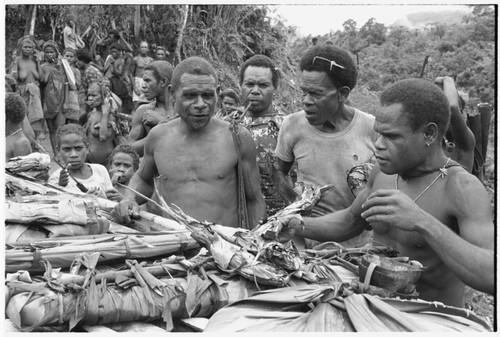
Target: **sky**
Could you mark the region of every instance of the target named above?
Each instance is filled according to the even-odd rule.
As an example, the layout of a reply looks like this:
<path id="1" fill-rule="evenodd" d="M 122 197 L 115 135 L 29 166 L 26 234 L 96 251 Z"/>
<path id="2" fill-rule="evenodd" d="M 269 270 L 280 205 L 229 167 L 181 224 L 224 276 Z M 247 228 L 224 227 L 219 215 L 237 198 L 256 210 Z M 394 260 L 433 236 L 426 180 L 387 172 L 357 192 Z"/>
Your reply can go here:
<path id="1" fill-rule="evenodd" d="M 458 10 L 471 11 L 467 6 L 450 3 L 446 5 L 410 5 L 406 4 L 380 5 L 372 3 L 363 5 L 357 4 L 352 5 L 326 4 L 293 5 L 285 4 L 276 5 L 275 15 L 279 15 L 285 19 L 285 24 L 298 27 L 299 35 L 305 36 L 310 35 L 323 35 L 328 33 L 332 30 L 334 31 L 343 29 L 342 24 L 349 19 L 356 21 L 358 28 L 362 27 L 370 18 L 374 17 L 378 23 L 382 23 L 387 26 L 410 13 L 431 11 L 454 10 Z"/>

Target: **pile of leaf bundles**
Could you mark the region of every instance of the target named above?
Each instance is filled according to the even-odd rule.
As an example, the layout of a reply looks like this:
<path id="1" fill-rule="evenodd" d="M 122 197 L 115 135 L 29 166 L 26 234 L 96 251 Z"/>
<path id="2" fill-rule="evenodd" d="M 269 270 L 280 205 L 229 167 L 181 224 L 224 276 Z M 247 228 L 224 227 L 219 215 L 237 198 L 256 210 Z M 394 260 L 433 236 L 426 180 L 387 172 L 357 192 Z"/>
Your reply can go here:
<path id="1" fill-rule="evenodd" d="M 6 162 L 5 167 L 6 171 L 18 174 L 22 176 L 30 177 L 42 181 L 47 181 L 49 177 L 49 172 L 50 164 L 51 160 L 49 155 L 44 153 L 34 152 L 28 155 L 15 157 Z"/>
<path id="2" fill-rule="evenodd" d="M 484 320 L 469 310 L 447 306 L 441 303 L 416 300 L 386 299 L 367 294 L 356 294 L 346 290 L 340 283 L 336 285 L 310 285 L 299 287 L 273 289 L 256 293 L 250 297 L 224 307 L 211 317 L 204 332 L 230 333 L 235 332 L 366 332 L 448 331 L 467 331 L 471 332 L 492 331 L 491 326 Z"/>
<path id="3" fill-rule="evenodd" d="M 176 205 L 169 206 L 157 191 L 156 192 L 160 201 L 162 211 L 178 222 L 183 224 L 191 231 L 191 235 L 199 244 L 207 249 L 211 254 L 220 270 L 230 273 L 236 273 L 259 284 L 278 286 L 283 286 L 288 283 L 290 276 L 286 270 L 282 267 L 266 260 L 264 255 L 265 250 L 262 246 L 264 242 L 258 237 L 248 231 L 240 230 L 236 231 L 227 227 L 216 225 L 207 221 L 201 222 L 187 215 Z M 235 233 L 246 233 L 247 235 L 242 235 L 242 240 L 239 240 Z M 255 245 L 259 245 L 257 255 L 250 252 L 255 249 Z M 242 246 L 232 243 L 240 241 Z"/>
<path id="4" fill-rule="evenodd" d="M 6 242 L 31 242 L 35 240 L 50 237 L 84 235 L 105 233 L 109 228 L 109 223 L 107 219 L 98 215 L 98 204 L 96 198 L 73 198 L 67 195 L 45 196 L 36 195 L 32 196 L 19 196 L 12 198 L 7 198 L 5 206 Z"/>
<path id="5" fill-rule="evenodd" d="M 168 331 L 172 330 L 175 319 L 194 317 L 208 317 L 225 305 L 249 296 L 255 289 L 250 282 L 238 277 L 226 277 L 216 270 L 199 273 L 194 272 L 184 264 L 154 264 L 147 266 L 134 260 L 127 260 L 126 263 L 130 270 L 116 271 L 114 279 L 100 277 L 94 270 L 97 259 L 91 255 L 84 258 L 84 265 L 88 268 L 83 276 L 83 282 L 71 283 L 63 280 L 67 278 L 48 264 L 42 281 L 34 282 L 15 280 L 6 283 L 14 294 L 7 303 L 6 314 L 18 328 L 24 331 L 33 331 L 42 326 L 68 324 L 71 331 L 77 324 L 95 325 L 114 323 L 163 319 Z M 170 275 L 183 270 L 185 276 L 178 275 L 174 277 Z M 155 270 L 156 277 L 149 271 Z"/>

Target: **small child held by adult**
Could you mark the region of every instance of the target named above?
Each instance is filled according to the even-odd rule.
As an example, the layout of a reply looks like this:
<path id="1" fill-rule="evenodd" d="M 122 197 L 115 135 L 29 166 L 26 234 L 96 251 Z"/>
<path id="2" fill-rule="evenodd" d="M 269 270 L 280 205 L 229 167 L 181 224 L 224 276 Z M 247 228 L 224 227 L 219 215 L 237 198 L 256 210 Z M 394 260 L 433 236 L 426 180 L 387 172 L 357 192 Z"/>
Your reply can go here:
<path id="1" fill-rule="evenodd" d="M 103 80 L 98 83 L 92 83 L 89 88 L 88 93 L 88 103 L 92 109 L 88 116 L 88 119 L 85 128 L 86 135 L 89 142 L 89 152 L 87 156 L 87 162 L 92 163 L 97 163 L 107 167 L 109 162 L 110 155 L 116 146 L 124 142 L 124 138 L 119 132 L 117 119 L 115 113 L 116 105 L 113 101 L 108 87 Z"/>
<path id="2" fill-rule="evenodd" d="M 103 198 L 118 201 L 122 198 L 117 190 L 113 187 L 107 170 L 103 165 L 90 163 L 86 163 L 85 159 L 89 151 L 89 144 L 83 127 L 77 124 L 70 123 L 59 127 L 56 133 L 56 137 L 58 154 L 59 159 L 65 169 L 60 168 L 53 172 L 49 178 L 49 183 L 70 189 L 76 191 L 81 191 L 75 181 L 70 176 L 74 177 L 81 184 L 91 193 Z"/>
<path id="3" fill-rule="evenodd" d="M 5 112 L 6 116 L 5 127 L 5 147 L 6 161 L 17 156 L 24 156 L 30 154 L 32 151 L 31 145 L 29 140 L 24 133 L 22 127 L 23 121 L 25 117 L 27 109 L 23 99 L 16 93 L 5 93 Z"/>
<path id="4" fill-rule="evenodd" d="M 138 170 L 139 166 L 140 158 L 137 152 L 128 144 L 121 144 L 115 148 L 111 154 L 110 159 L 110 167 L 109 172 L 113 186 L 119 193 L 123 195 L 126 189 L 126 188 L 121 185 L 128 186 L 130 180 L 134 173 Z"/>

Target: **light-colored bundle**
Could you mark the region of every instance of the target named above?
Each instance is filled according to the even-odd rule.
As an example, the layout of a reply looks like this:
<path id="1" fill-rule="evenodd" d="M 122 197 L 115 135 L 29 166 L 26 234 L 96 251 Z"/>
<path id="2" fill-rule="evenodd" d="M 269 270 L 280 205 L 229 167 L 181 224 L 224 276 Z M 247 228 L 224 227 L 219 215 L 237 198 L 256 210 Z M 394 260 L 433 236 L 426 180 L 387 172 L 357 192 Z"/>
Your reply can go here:
<path id="1" fill-rule="evenodd" d="M 5 207 L 5 221 L 9 223 L 17 223 L 26 224 L 35 222 L 39 222 L 51 224 L 72 224 L 84 226 L 88 224 L 93 224 L 97 222 L 97 211 L 98 205 L 90 199 L 77 199 L 68 197 L 57 201 L 56 203 L 39 202 L 35 201 L 27 203 L 25 202 L 20 203 L 12 200 L 7 200 Z"/>
<path id="2" fill-rule="evenodd" d="M 63 195 L 75 198 L 94 198 L 97 200 L 100 210 L 104 212 L 109 212 L 117 203 L 117 202 L 103 198 L 97 197 L 77 191 L 68 190 L 67 188 L 62 188 L 57 186 L 53 186 L 47 183 L 41 184 L 32 180 L 20 178 L 8 173 L 5 175 L 6 187 L 11 193 L 28 194 L 38 194 L 43 196 L 54 195 Z M 142 218 L 152 222 L 160 227 L 164 230 L 185 230 L 185 227 L 177 222 L 148 212 L 140 211 L 139 214 Z"/>
<path id="3" fill-rule="evenodd" d="M 56 268 L 60 267 L 65 268 L 70 267 L 72 262 L 78 255 L 85 253 L 100 252 L 99 262 L 103 263 L 115 260 L 129 258 L 144 258 L 157 257 L 199 247 L 198 243 L 189 236 L 189 231 L 177 231 L 153 233 L 149 235 L 145 234 L 107 234 L 91 236 L 87 238 L 71 238 L 55 240 L 48 239 L 32 242 L 25 246 L 21 245 L 10 245 L 14 248 L 5 250 L 5 272 L 13 272 L 20 270 L 38 271 L 43 269 L 39 262 L 43 259 L 47 260 Z"/>
<path id="4" fill-rule="evenodd" d="M 31 170 L 43 170 L 48 169 L 51 161 L 49 155 L 44 153 L 34 152 L 28 155 L 15 157 L 6 162 L 5 167 L 9 172 L 16 173 Z"/>

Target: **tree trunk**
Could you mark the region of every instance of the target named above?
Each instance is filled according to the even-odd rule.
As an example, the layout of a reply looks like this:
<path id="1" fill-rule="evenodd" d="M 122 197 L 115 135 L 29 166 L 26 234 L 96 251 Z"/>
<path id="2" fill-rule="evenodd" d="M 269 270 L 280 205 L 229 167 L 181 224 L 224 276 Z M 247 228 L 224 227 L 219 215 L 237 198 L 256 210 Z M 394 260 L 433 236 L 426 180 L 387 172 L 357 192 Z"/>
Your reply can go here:
<path id="1" fill-rule="evenodd" d="M 140 28 L 140 5 L 136 5 L 135 7 L 134 24 L 134 35 L 137 40 L 139 38 Z"/>
<path id="2" fill-rule="evenodd" d="M 177 65 L 181 60 L 181 56 L 180 54 L 184 32 L 187 22 L 189 7 L 189 5 L 183 5 L 181 8 L 182 20 L 182 24 L 178 35 L 176 47 L 175 52 L 175 61 L 174 61 Z"/>
<path id="3" fill-rule="evenodd" d="M 36 20 L 37 12 L 37 6 L 35 5 L 33 5 L 33 9 L 32 13 L 30 26 L 29 35 L 34 35 L 35 24 Z"/>
<path id="4" fill-rule="evenodd" d="M 35 29 L 30 27 L 34 26 L 33 13 L 35 14 L 35 18 L 36 16 L 36 5 L 27 5 L 27 13 L 26 17 L 24 33 L 23 35 L 25 36 L 31 34 L 31 31 Z"/>

